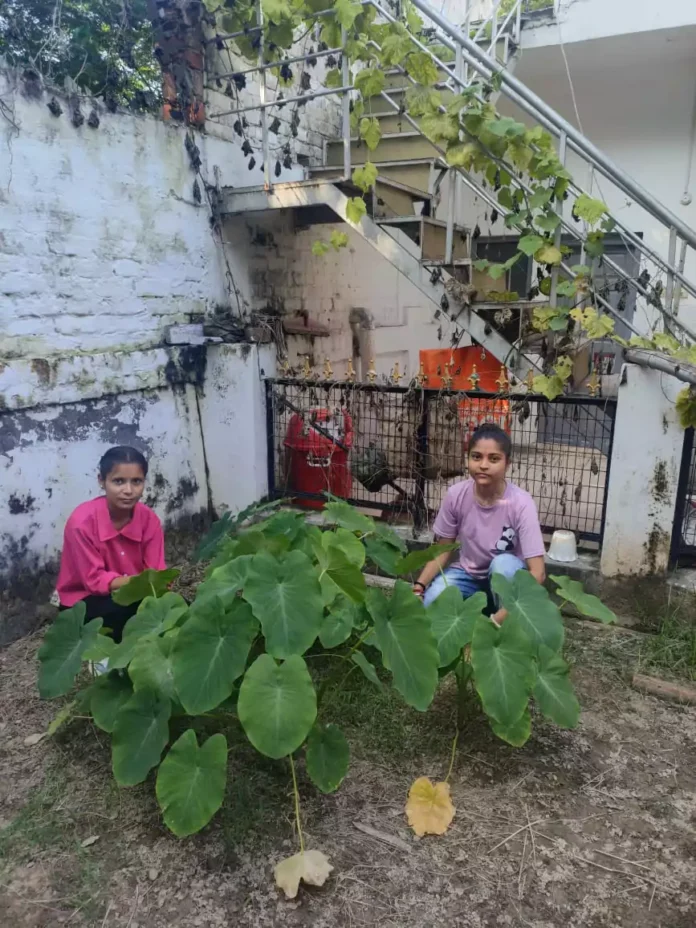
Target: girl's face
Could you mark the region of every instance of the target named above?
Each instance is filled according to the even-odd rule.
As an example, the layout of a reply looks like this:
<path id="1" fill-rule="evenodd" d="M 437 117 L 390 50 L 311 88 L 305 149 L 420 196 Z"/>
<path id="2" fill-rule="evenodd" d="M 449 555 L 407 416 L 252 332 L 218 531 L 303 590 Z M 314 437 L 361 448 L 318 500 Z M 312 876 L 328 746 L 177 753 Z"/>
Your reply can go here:
<path id="1" fill-rule="evenodd" d="M 112 511 L 131 512 L 143 494 L 145 486 L 145 475 L 141 466 L 134 463 L 116 464 L 105 478 L 99 478 L 99 484 L 105 492 L 108 504 Z"/>
<path id="2" fill-rule="evenodd" d="M 480 439 L 474 446 L 469 449 L 468 463 L 469 473 L 478 486 L 485 487 L 498 484 L 504 480 L 508 462 L 506 457 L 499 445 L 494 439 Z"/>

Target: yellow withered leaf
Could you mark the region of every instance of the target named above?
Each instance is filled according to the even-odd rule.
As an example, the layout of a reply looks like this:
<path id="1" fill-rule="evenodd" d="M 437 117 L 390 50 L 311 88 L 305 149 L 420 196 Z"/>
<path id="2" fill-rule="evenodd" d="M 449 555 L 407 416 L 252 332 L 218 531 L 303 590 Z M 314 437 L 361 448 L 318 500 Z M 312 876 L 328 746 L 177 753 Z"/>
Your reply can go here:
<path id="1" fill-rule="evenodd" d="M 328 878 L 333 868 L 328 859 L 322 852 L 314 850 L 304 851 L 282 860 L 276 865 L 274 873 L 277 886 L 284 891 L 287 898 L 292 899 L 297 896 L 300 881 L 316 886 L 322 886 Z"/>
<path id="2" fill-rule="evenodd" d="M 449 784 L 444 782 L 434 783 L 427 777 L 420 777 L 414 781 L 409 791 L 408 800 L 405 807 L 409 825 L 413 828 L 416 835 L 435 834 L 440 835 L 445 833 L 452 821 L 455 814 L 455 808 L 451 800 Z"/>

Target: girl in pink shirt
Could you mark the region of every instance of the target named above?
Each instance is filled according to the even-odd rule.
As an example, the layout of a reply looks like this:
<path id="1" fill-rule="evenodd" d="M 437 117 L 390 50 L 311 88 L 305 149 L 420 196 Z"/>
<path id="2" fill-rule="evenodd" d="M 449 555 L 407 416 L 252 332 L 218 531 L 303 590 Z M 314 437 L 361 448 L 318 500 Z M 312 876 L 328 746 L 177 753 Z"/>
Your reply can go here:
<path id="1" fill-rule="evenodd" d="M 545 550 L 536 507 L 531 495 L 505 478 L 511 455 L 511 441 L 507 433 L 495 424 L 485 423 L 474 432 L 470 442 L 468 459 L 469 479 L 456 484 L 449 488 L 433 527 L 434 534 L 440 542 L 458 542 L 460 546 L 459 562 L 447 567 L 450 556 L 447 552 L 426 565 L 413 589 L 429 605 L 450 585 L 457 587 L 465 599 L 478 591 L 486 591 L 493 620 L 499 624 L 506 616 L 505 610 L 498 608 L 490 589 L 490 577 L 497 572 L 510 580 L 518 570 L 527 569 L 538 582 L 543 584 L 545 579 Z"/>
<path id="2" fill-rule="evenodd" d="M 144 456 L 133 447 L 119 446 L 110 449 L 100 460 L 98 480 L 105 495 L 77 506 L 67 521 L 57 587 L 61 609 L 66 609 L 83 600 L 86 606 L 86 622 L 98 616 L 104 619 L 104 626 L 111 629 L 115 641 L 120 641 L 126 622 L 136 613 L 139 602 L 126 607 L 116 604 L 110 596 L 131 578 L 148 568 L 165 569 L 163 532 L 159 518 L 152 510 L 141 502 L 149 465 Z"/>

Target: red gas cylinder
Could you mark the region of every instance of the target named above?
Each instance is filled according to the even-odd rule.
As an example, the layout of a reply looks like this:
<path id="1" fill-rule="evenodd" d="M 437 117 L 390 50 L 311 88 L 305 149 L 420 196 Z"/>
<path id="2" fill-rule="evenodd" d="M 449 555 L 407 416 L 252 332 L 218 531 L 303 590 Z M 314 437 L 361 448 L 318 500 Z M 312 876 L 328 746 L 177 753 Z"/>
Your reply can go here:
<path id="1" fill-rule="evenodd" d="M 296 412 L 290 419 L 284 443 L 286 448 L 286 485 L 290 491 L 321 496 L 327 491 L 336 496 L 346 498 L 351 495 L 352 480 L 348 464 L 348 453 L 352 445 L 353 437 L 352 418 L 345 409 L 311 408 L 303 416 Z M 295 502 L 308 508 L 323 508 L 324 501 L 298 497 Z M 314 428 L 313 424 L 319 425 L 321 432 Z"/>

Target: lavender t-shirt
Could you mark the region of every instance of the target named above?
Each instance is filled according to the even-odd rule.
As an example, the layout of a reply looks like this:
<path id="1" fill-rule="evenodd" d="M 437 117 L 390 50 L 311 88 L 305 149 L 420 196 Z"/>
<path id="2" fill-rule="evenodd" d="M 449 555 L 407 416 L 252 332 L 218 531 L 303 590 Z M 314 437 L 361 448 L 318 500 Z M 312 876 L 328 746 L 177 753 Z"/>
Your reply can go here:
<path id="1" fill-rule="evenodd" d="M 469 479 L 458 483 L 449 488 L 433 527 L 434 535 L 443 538 L 458 538 L 460 542 L 460 566 L 473 577 L 485 577 L 488 573 L 492 559 L 501 553 L 511 553 L 523 559 L 544 555 L 545 550 L 535 502 L 529 493 L 508 481 L 504 495 L 491 507 L 480 506 L 475 497 L 474 481 Z"/>

